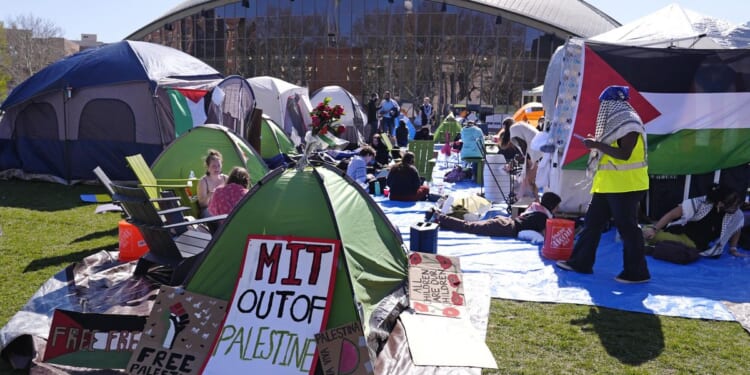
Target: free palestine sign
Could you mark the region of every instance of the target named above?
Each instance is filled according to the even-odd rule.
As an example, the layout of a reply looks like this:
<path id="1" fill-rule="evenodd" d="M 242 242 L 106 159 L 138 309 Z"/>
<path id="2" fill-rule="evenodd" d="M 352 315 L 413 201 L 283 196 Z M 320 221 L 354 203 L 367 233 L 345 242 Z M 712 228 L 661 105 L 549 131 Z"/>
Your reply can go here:
<path id="1" fill-rule="evenodd" d="M 250 373 L 265 374 L 287 374 L 314 373 L 316 357 L 315 334 L 325 329 L 332 299 L 340 242 L 335 240 L 279 236 L 250 235 L 248 239 L 244 260 L 226 318 L 204 372 L 208 374 Z"/>

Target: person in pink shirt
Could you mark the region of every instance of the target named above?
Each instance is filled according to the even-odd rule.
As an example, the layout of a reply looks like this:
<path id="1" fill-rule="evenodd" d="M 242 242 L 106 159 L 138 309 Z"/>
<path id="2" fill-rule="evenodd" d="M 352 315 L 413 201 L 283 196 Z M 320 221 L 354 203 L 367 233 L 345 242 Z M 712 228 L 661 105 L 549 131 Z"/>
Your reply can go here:
<path id="1" fill-rule="evenodd" d="M 239 167 L 234 167 L 229 174 L 226 184 L 217 188 L 214 192 L 209 204 L 208 209 L 211 215 L 216 215 L 229 214 L 248 191 L 250 180 L 249 174 L 245 168 Z"/>

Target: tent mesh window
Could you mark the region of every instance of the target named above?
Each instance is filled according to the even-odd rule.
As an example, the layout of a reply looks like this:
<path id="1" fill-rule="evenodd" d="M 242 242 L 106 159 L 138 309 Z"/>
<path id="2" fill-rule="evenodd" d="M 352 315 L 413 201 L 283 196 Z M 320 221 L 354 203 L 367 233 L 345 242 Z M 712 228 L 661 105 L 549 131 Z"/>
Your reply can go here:
<path id="1" fill-rule="evenodd" d="M 15 127 L 16 137 L 52 140 L 57 140 L 59 136 L 57 118 L 54 107 L 48 103 L 32 103 L 22 110 L 15 123 L 24 125 Z"/>
<path id="2" fill-rule="evenodd" d="M 108 140 L 124 142 L 135 142 L 135 116 L 130 106 L 126 103 L 120 100 L 112 99 L 94 99 L 86 104 L 81 114 L 79 129 L 79 139 L 84 140 Z"/>

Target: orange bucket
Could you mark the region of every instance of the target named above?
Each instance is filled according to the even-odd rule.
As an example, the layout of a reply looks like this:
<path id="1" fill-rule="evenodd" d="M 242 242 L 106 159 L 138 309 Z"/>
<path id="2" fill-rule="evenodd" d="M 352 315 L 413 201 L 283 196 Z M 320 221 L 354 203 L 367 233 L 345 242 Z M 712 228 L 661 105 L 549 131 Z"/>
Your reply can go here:
<path id="1" fill-rule="evenodd" d="M 574 242 L 575 230 L 575 225 L 574 221 L 565 219 L 552 218 L 546 220 L 545 238 L 542 250 L 542 255 L 548 259 L 557 260 L 568 260 L 572 252 Z"/>
<path id="2" fill-rule="evenodd" d="M 118 225 L 119 233 L 119 260 L 122 262 L 126 262 L 138 259 L 148 251 L 149 249 L 142 235 L 136 226 L 129 223 L 125 220 L 120 220 Z"/>

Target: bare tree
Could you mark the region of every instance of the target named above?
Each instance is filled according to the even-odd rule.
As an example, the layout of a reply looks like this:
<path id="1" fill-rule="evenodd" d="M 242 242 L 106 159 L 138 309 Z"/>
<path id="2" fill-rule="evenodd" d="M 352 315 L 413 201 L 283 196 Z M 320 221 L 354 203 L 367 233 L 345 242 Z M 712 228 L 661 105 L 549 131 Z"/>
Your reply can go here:
<path id="1" fill-rule="evenodd" d="M 64 55 L 64 51 L 62 47 L 62 29 L 51 21 L 36 17 L 31 14 L 17 16 L 7 20 L 3 26 L 7 43 L 7 59 L 0 57 L 0 71 L 10 77 L 9 87 L 13 87 Z M 54 48 L 56 39 L 60 47 Z"/>
<path id="2" fill-rule="evenodd" d="M 10 64 L 10 56 L 5 32 L 2 21 L 0 24 L 0 67 L 2 67 Z M 3 69 L 0 69 L 0 101 L 4 100 L 7 96 L 8 91 L 11 78 L 10 74 Z"/>

